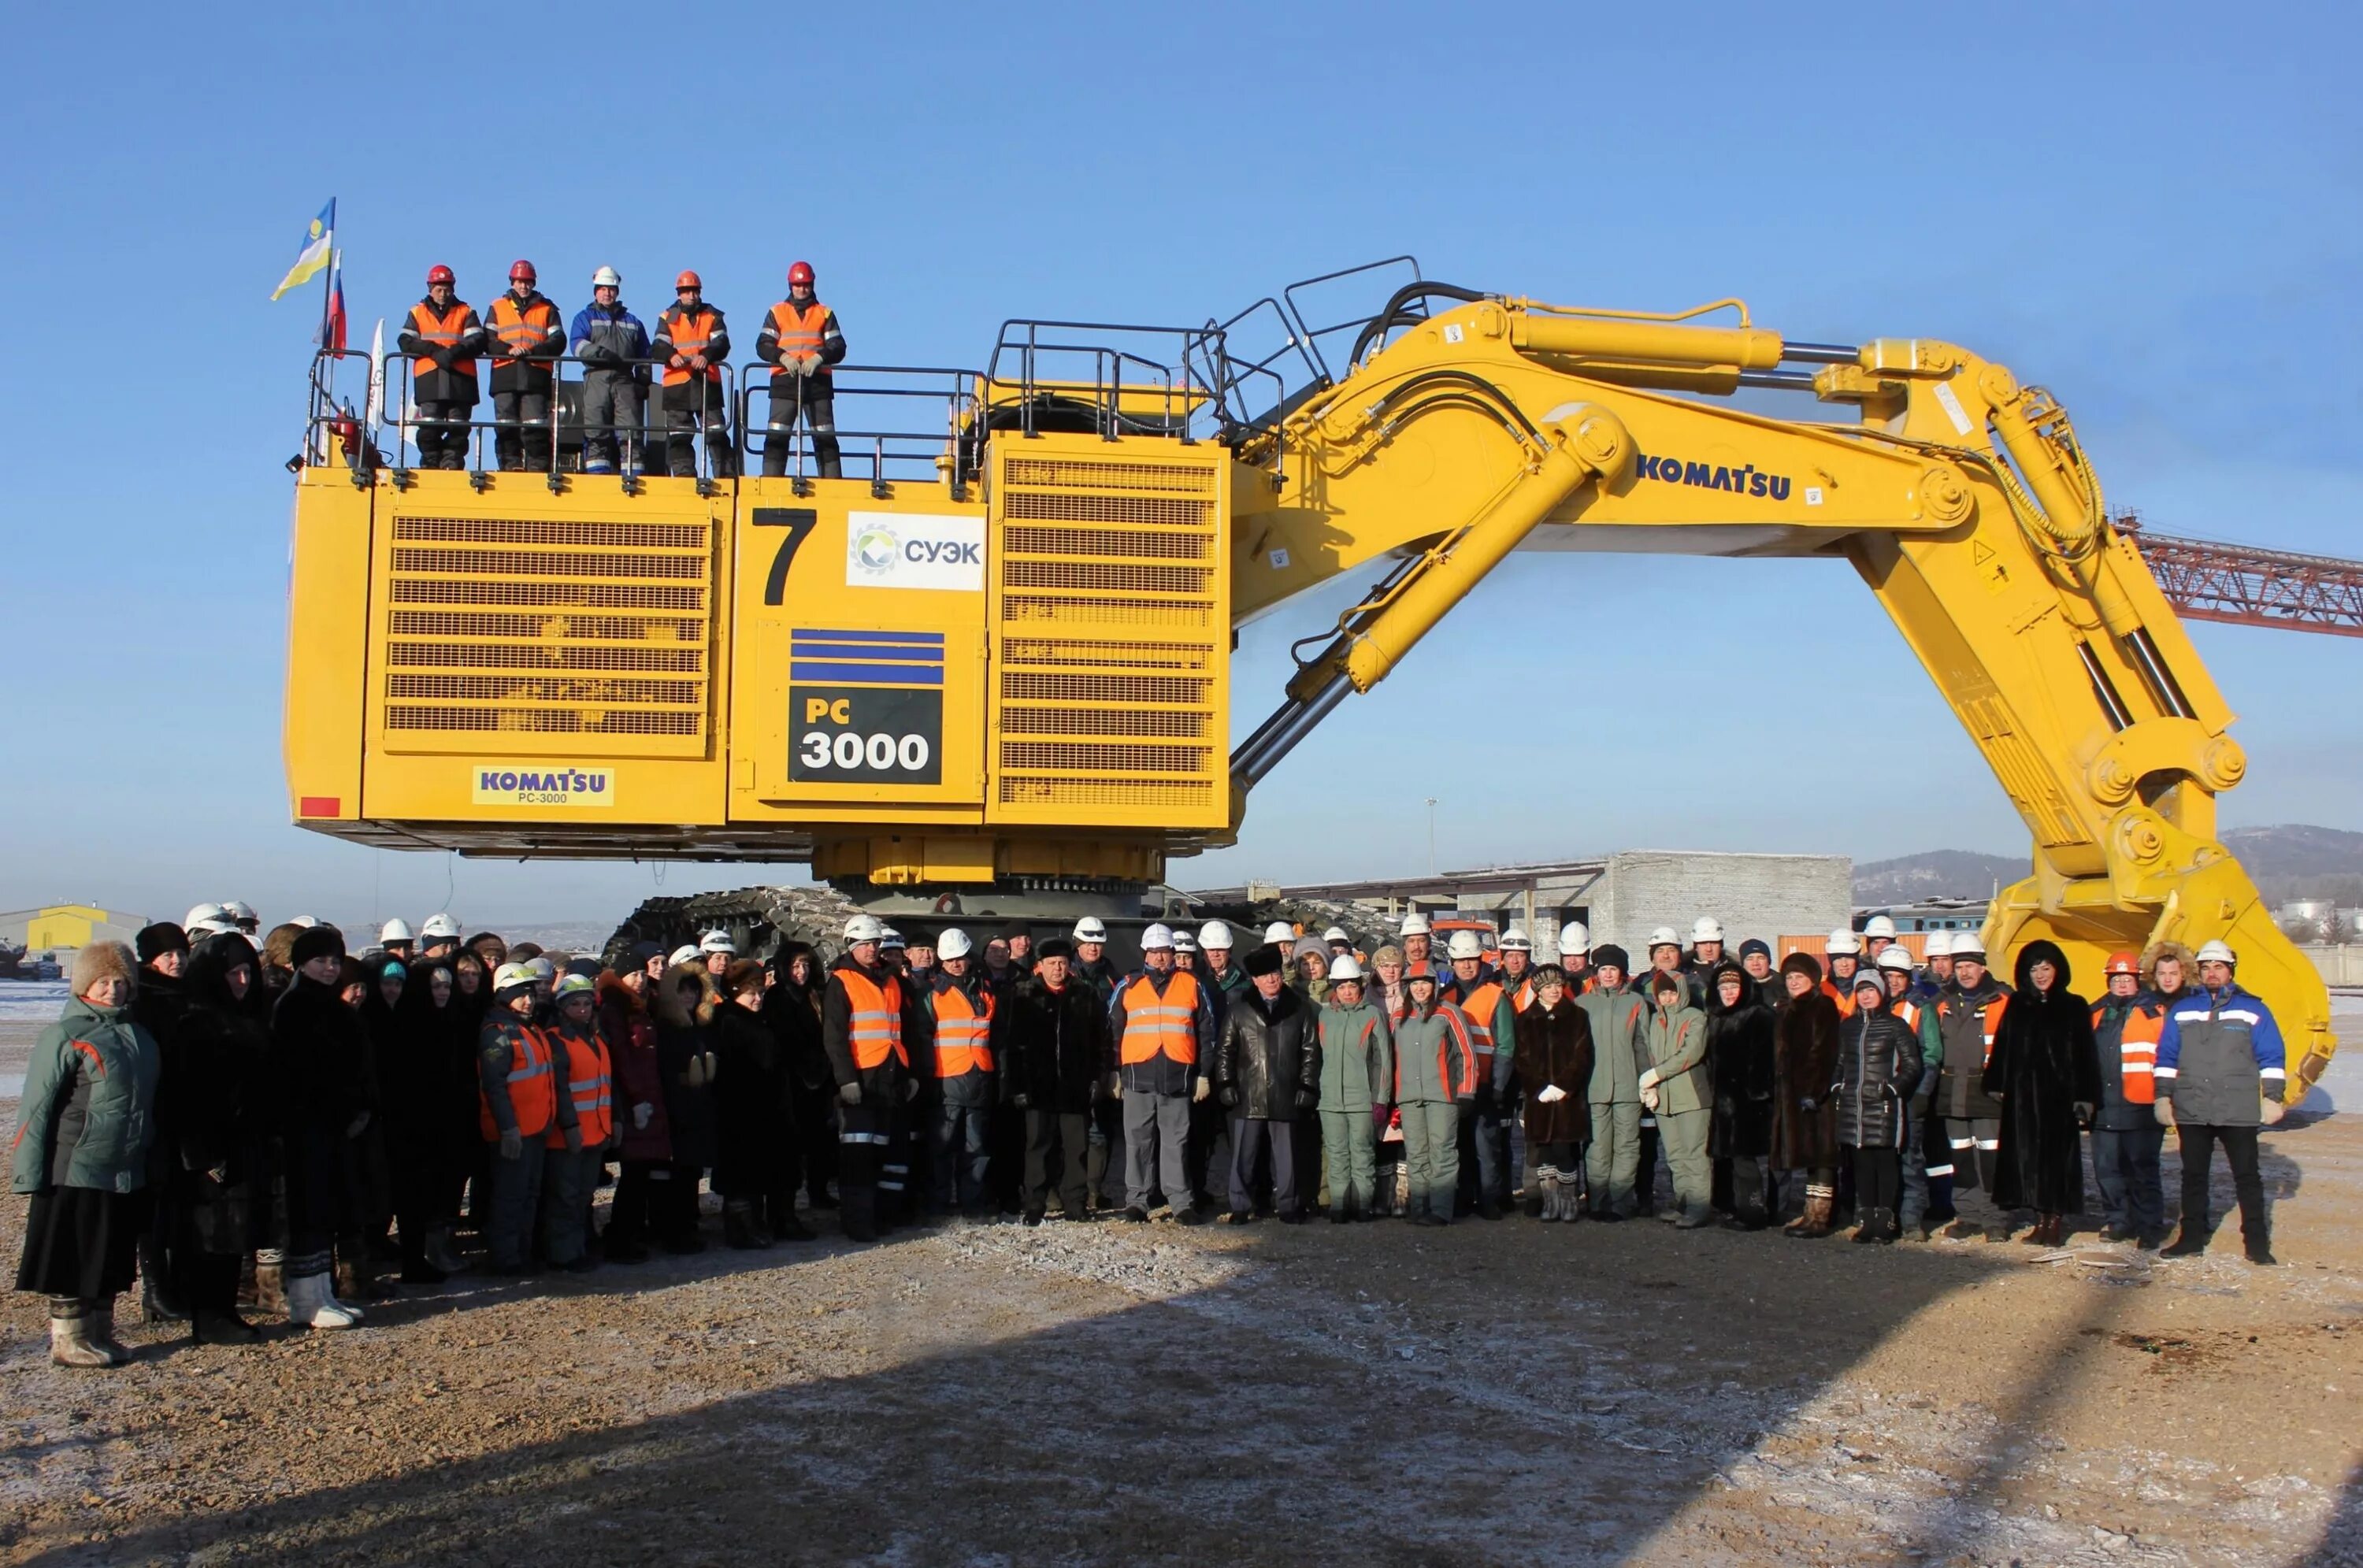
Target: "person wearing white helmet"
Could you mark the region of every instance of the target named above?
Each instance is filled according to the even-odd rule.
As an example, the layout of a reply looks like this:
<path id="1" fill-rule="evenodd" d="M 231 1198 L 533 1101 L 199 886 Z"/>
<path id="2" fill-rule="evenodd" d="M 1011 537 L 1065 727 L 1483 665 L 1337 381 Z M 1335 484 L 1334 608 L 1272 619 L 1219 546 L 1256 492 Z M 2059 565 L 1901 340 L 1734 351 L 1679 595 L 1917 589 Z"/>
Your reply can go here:
<path id="1" fill-rule="evenodd" d="M 579 1115 L 571 1095 L 561 1091 L 558 1054 L 545 1031 L 535 1025 L 538 977 L 530 964 L 502 965 L 494 977 L 493 1008 L 482 1034 L 477 1055 L 482 1133 L 490 1150 L 490 1201 L 482 1220 L 494 1274 L 521 1274 L 527 1268 L 546 1176 L 545 1144 L 555 1131 L 562 1147 L 579 1152 L 582 1146 Z"/>
<path id="2" fill-rule="evenodd" d="M 675 948 L 668 957 L 668 967 L 683 964 L 691 964 L 704 967 L 704 955 L 696 944 L 689 944 Z"/>
<path id="3" fill-rule="evenodd" d="M 1218 1032 L 1226 1015 L 1253 988 L 1244 968 L 1235 960 L 1233 930 L 1226 921 L 1209 920 L 1196 933 L 1200 961 L 1190 968 L 1207 998 Z M 1201 1212 L 1212 1212 L 1218 1206 L 1211 1184 L 1217 1166 L 1213 1154 L 1227 1132 L 1229 1119 L 1219 1100 L 1210 1095 L 1206 1099 L 1192 1101 L 1191 1135 L 1184 1155 L 1194 1204 Z M 1181 933 L 1176 931 L 1177 964 L 1179 960 Z"/>
<path id="4" fill-rule="evenodd" d="M 2215 1146 L 2221 1145 L 2234 1178 L 2247 1261 L 2261 1267 L 2275 1264 L 2257 1151 L 2260 1127 L 2280 1124 L 2285 1114 L 2287 1091 L 2286 1046 L 2269 1006 L 2236 984 L 2236 953 L 2222 940 L 2210 940 L 2196 954 L 2199 984 L 2170 1005 L 2158 1038 L 2155 1071 L 2158 1121 L 2178 1130 L 2182 1172 L 2180 1228 L 2162 1255 L 2181 1258 L 2203 1253 L 2211 1233 L 2210 1175 Z"/>
<path id="5" fill-rule="evenodd" d="M 261 931 L 259 916 L 254 909 L 241 900 L 232 900 L 221 905 L 224 916 L 234 928 L 252 941 Z"/>
<path id="6" fill-rule="evenodd" d="M 1941 1121 L 1944 1147 L 1926 1167 L 1932 1188 L 1929 1219 L 1934 1221 L 1945 1209 L 1936 1183 L 1949 1180 L 1955 1220 L 1946 1233 L 1958 1240 L 1981 1233 L 1988 1241 L 2007 1240 L 2011 1229 L 1992 1201 L 2001 1134 L 2002 1105 L 1984 1088 L 1985 1072 L 2011 991 L 1988 970 L 1981 933 L 1957 931 L 1951 944 L 1954 981 L 1934 1003 L 1941 1047 L 1930 1114 L 1931 1124 Z"/>
<path id="7" fill-rule="evenodd" d="M 1950 982 L 1952 934 L 1948 930 L 1927 931 L 1924 943 L 1924 962 L 1914 982 L 1913 992 L 1914 999 L 1925 1008 L 1933 1003 L 1937 994 Z"/>
<path id="8" fill-rule="evenodd" d="M 1880 955 L 1898 940 L 1898 929 L 1892 918 L 1885 914 L 1870 916 L 1865 922 L 1861 933 L 1863 947 L 1861 957 L 1864 966 L 1875 967 Z"/>
<path id="9" fill-rule="evenodd" d="M 1148 1220 L 1155 1192 L 1161 1190 L 1178 1221 L 1203 1223 L 1183 1158 L 1190 1135 L 1191 1106 L 1210 1097 L 1215 1023 L 1213 1007 L 1196 977 L 1174 969 L 1171 929 L 1159 922 L 1142 932 L 1143 966 L 1119 985 L 1109 1005 L 1109 1033 L 1116 1047 L 1117 1066 L 1110 1084 L 1111 1095 L 1120 1110 L 1125 1156 L 1126 1220 L 1137 1223 Z"/>
<path id="10" fill-rule="evenodd" d="M 1354 953 L 1355 947 L 1351 935 L 1340 926 L 1331 925 L 1323 932 L 1322 939 L 1327 945 L 1333 958 Z"/>
<path id="11" fill-rule="evenodd" d="M 1859 934 L 1850 928 L 1838 928 L 1830 933 L 1826 943 L 1827 974 L 1823 988 L 1836 1004 L 1842 1016 L 1850 1016 L 1854 1009 L 1854 979 L 1859 971 L 1864 944 Z"/>
<path id="12" fill-rule="evenodd" d="M 181 923 L 185 931 L 194 936 L 202 929 L 208 933 L 223 930 L 235 929 L 224 907 L 216 902 L 199 903 L 189 910 Z"/>
<path id="13" fill-rule="evenodd" d="M 704 933 L 698 944 L 698 951 L 709 973 L 715 979 L 718 988 L 738 955 L 735 940 L 725 931 L 715 929 Z"/>
<path id="14" fill-rule="evenodd" d="M 913 983 L 925 985 L 920 1011 L 928 1035 L 925 1055 L 933 1083 L 931 1140 L 932 1201 L 935 1212 L 982 1221 L 989 1214 L 992 1112 L 997 1101 L 998 1068 L 993 1047 L 998 999 L 972 961 L 972 942 L 963 929 L 949 927 L 931 944 L 940 960 L 923 973 L 915 968 Z"/>
<path id="15" fill-rule="evenodd" d="M 1176 925 L 1173 930 L 1174 953 L 1176 967 L 1184 972 L 1198 974 L 1201 955 L 1199 944 L 1195 934 L 1184 926 Z"/>
<path id="16" fill-rule="evenodd" d="M 588 1248 L 590 1208 L 598 1173 L 614 1141 L 614 1083 L 610 1059 L 595 1026 L 596 980 L 571 972 L 555 981 L 550 1016 L 541 1029 L 551 1054 L 558 1099 L 571 1105 L 573 1127 L 554 1126 L 543 1139 L 539 1233 L 541 1255 L 550 1267 L 584 1274 L 597 1265 Z"/>
<path id="17" fill-rule="evenodd" d="M 449 958 L 459 944 L 461 930 L 454 917 L 448 912 L 438 911 L 427 919 L 418 929 L 417 937 L 421 956 Z"/>
<path id="18" fill-rule="evenodd" d="M 1384 1007 L 1368 998 L 1361 963 L 1350 951 L 1338 955 L 1330 972 L 1331 991 L 1317 1018 L 1317 1099 L 1320 1141 L 1326 1161 L 1330 1220 L 1334 1224 L 1372 1219 L 1376 1215 L 1375 1120 L 1391 1102 L 1394 1068 L 1392 1022 Z"/>
<path id="19" fill-rule="evenodd" d="M 387 955 L 406 963 L 414 955 L 416 943 L 412 928 L 400 918 L 387 920 L 382 926 L 379 934 L 379 945 Z"/>
<path id="20" fill-rule="evenodd" d="M 1486 972 L 1482 940 L 1472 929 L 1453 930 L 1446 949 L 1450 970 L 1444 983 L 1444 999 L 1457 1007 L 1468 1021 L 1477 1069 L 1472 1100 L 1459 1120 L 1457 1176 L 1461 1212 L 1473 1212 L 1489 1220 L 1500 1220 L 1510 1191 L 1508 1119 L 1514 1108 L 1515 1005 L 1501 979 Z"/>
<path id="21" fill-rule="evenodd" d="M 1579 997 L 1590 990 L 1593 984 L 1590 931 L 1581 920 L 1569 920 L 1561 924 L 1556 942 L 1559 966 L 1566 977 L 1567 988 L 1570 995 Z"/>
<path id="22" fill-rule="evenodd" d="M 1523 927 L 1512 925 L 1501 936 L 1498 976 L 1508 993 L 1514 1011 L 1523 1012 L 1534 1000 L 1534 943 Z"/>
<path id="23" fill-rule="evenodd" d="M 840 1217 L 849 1240 L 873 1242 L 907 1217 L 909 1160 L 906 1108 L 919 1089 L 904 1034 L 904 981 L 880 954 L 884 927 L 874 916 L 857 913 L 843 928 L 847 949 L 829 968 L 822 1009 L 823 1042 L 838 1087 Z"/>
<path id="24" fill-rule="evenodd" d="M 584 439 L 583 473 L 604 475 L 618 472 L 617 438 L 622 437 L 621 473 L 627 481 L 638 477 L 642 457 L 643 404 L 649 381 L 650 338 L 643 324 L 620 300 L 621 277 L 612 266 L 601 265 L 592 276 L 593 300 L 573 317 L 569 333 L 571 355 L 585 366 L 579 400 Z"/>
<path id="25" fill-rule="evenodd" d="M 1266 944 L 1277 946 L 1281 950 L 1284 958 L 1292 953 L 1297 938 L 1297 933 L 1293 926 L 1286 922 L 1274 921 L 1267 925 L 1263 933 L 1263 939 Z"/>
<path id="26" fill-rule="evenodd" d="M 1104 1004 L 1112 998 L 1121 976 L 1107 955 L 1109 933 L 1104 921 L 1095 916 L 1084 916 L 1077 922 L 1070 936 L 1076 949 L 1070 971 L 1096 991 Z"/>
<path id="27" fill-rule="evenodd" d="M 1406 975 L 1415 973 L 1423 967 L 1435 969 L 1431 924 L 1420 911 L 1414 909 L 1405 914 L 1399 927 L 1398 939 L 1403 951 Z M 1444 977 L 1438 973 L 1438 988 L 1444 984 Z"/>
<path id="28" fill-rule="evenodd" d="M 1684 955 L 1681 970 L 1691 983 L 1692 1005 L 1706 1008 L 1712 1001 L 1712 975 L 1724 959 L 1726 951 L 1724 927 L 1714 916 L 1701 915 L 1692 923 L 1690 950 Z"/>

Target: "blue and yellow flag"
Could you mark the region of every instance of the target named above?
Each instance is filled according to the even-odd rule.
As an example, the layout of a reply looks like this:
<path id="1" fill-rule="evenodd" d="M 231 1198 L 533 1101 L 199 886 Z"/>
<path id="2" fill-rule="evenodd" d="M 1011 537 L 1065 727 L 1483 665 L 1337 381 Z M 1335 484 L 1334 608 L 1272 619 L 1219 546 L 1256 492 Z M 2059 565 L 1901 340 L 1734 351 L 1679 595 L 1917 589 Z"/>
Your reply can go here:
<path id="1" fill-rule="evenodd" d="M 310 224 L 297 259 L 271 297 L 274 300 L 318 275 L 330 262 L 335 220 L 336 201 L 333 197 Z"/>

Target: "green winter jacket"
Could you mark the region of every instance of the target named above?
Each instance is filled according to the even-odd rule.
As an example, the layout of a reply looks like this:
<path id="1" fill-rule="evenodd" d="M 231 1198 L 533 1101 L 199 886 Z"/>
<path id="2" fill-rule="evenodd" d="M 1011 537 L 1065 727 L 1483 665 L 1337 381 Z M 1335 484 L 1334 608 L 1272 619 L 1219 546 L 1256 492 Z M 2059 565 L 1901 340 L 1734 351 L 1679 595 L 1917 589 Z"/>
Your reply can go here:
<path id="1" fill-rule="evenodd" d="M 145 1186 L 148 1151 L 153 1137 L 152 1110 L 161 1056 L 154 1039 L 133 1018 L 130 1007 L 99 1008 L 77 997 L 67 1003 L 59 1021 L 43 1032 L 30 1057 L 12 1150 L 12 1191 L 28 1195 L 59 1186 L 128 1194 Z"/>
<path id="2" fill-rule="evenodd" d="M 1670 1011 L 1652 1008 L 1647 1032 L 1648 1060 L 1658 1076 L 1659 1114 L 1673 1114 L 1712 1109 L 1714 1102 L 1712 1070 L 1706 1056 L 1708 1028 L 1705 1014 L 1695 1007 L 1684 1005 Z"/>
<path id="3" fill-rule="evenodd" d="M 1333 1002 L 1320 1010 L 1318 1031 L 1320 1051 L 1319 1107 L 1325 1110 L 1364 1112 L 1390 1101 L 1394 1074 L 1392 1030 L 1384 1009 L 1367 999 L 1349 1009 Z"/>
<path id="4" fill-rule="evenodd" d="M 1615 989 L 1595 988 L 1574 998 L 1590 1021 L 1594 1048 L 1594 1064 L 1586 1099 L 1591 1105 L 1639 1101 L 1638 1076 L 1649 1065 L 1647 1022 L 1653 1008 L 1627 984 Z"/>

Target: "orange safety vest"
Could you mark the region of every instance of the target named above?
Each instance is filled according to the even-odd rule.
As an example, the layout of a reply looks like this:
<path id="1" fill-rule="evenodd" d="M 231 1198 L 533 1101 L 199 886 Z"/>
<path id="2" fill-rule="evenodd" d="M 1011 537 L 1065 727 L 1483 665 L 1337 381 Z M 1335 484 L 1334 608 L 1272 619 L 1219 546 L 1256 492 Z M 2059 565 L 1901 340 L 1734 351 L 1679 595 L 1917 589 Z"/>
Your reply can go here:
<path id="1" fill-rule="evenodd" d="M 1983 1047 L 1982 1065 L 1989 1065 L 2002 1013 L 2010 999 L 2008 995 L 2002 995 L 1984 1004 L 1982 1010 L 1981 1027 Z M 1953 1005 L 1950 999 L 1939 1003 L 1940 1018 L 1948 1015 Z"/>
<path id="2" fill-rule="evenodd" d="M 530 1138 L 542 1135 L 554 1122 L 556 1100 L 551 1045 L 538 1028 L 519 1025 L 512 1034 L 512 1061 L 505 1083 L 520 1137 Z M 488 1143 L 497 1141 L 501 1135 L 487 1098 L 480 1088 L 481 1133 Z"/>
<path id="3" fill-rule="evenodd" d="M 701 304 L 693 310 L 685 310 L 677 304 L 667 309 L 660 317 L 660 331 L 670 339 L 673 352 L 686 357 L 703 353 L 712 340 L 714 325 L 721 314 L 712 306 Z M 709 381 L 719 381 L 721 375 L 720 366 L 710 362 L 702 373 L 687 365 L 663 367 L 661 383 L 668 386 L 684 384 L 700 373 Z"/>
<path id="4" fill-rule="evenodd" d="M 902 993 L 899 980 L 890 975 L 882 988 L 854 968 L 839 968 L 834 972 L 845 986 L 851 1004 L 849 1046 L 857 1070 L 867 1071 L 876 1068 L 891 1055 L 907 1069 L 910 1058 L 902 1037 Z"/>
<path id="5" fill-rule="evenodd" d="M 2128 1010 L 2119 1041 L 2121 1085 L 2124 1099 L 2130 1104 L 2151 1105 L 2155 1103 L 2155 1062 L 2164 1020 L 2164 1010 L 2139 1004 Z M 2096 1028 L 2100 1023 L 2105 1004 L 2095 1004 L 2091 1014 Z"/>
<path id="6" fill-rule="evenodd" d="M 420 301 L 412 307 L 410 314 L 410 330 L 421 341 L 438 346 L 456 345 L 462 341 L 471 307 L 455 297 L 449 308 L 438 317 L 428 301 Z M 472 378 L 476 370 L 476 361 L 471 358 L 452 360 L 449 374 Z M 428 362 L 427 370 L 433 372 L 440 369 Z"/>
<path id="7" fill-rule="evenodd" d="M 782 364 L 774 368 L 774 376 L 787 374 L 784 361 L 800 354 L 819 354 L 825 346 L 825 331 L 830 311 L 816 299 L 800 312 L 792 300 L 782 300 L 770 308 L 769 322 L 774 330 Z"/>
<path id="8" fill-rule="evenodd" d="M 1522 977 L 1518 988 L 1512 996 L 1514 1012 L 1522 1012 L 1531 1006 L 1535 999 L 1535 986 L 1530 972 Z"/>
<path id="9" fill-rule="evenodd" d="M 511 353 L 511 358 L 495 357 L 494 362 L 495 370 L 512 368 L 525 353 L 563 332 L 555 307 L 545 299 L 537 299 L 521 308 L 513 293 L 504 293 L 492 307 L 489 330 Z"/>
<path id="10" fill-rule="evenodd" d="M 1851 1018 L 1857 1010 L 1854 995 L 1855 988 L 1864 971 L 1858 963 L 1855 975 L 1849 977 L 1842 990 L 1832 977 L 1823 980 L 1819 988 L 1836 1003 L 1841 1018 Z"/>
<path id="11" fill-rule="evenodd" d="M 1470 1032 L 1472 1048 L 1489 1067 L 1494 1053 L 1495 1041 L 1491 1023 L 1504 990 L 1498 981 L 1489 980 L 1480 986 L 1459 1005 L 1467 1017 Z"/>
<path id="12" fill-rule="evenodd" d="M 1126 1025 L 1119 1053 L 1124 1066 L 1148 1062 L 1161 1054 L 1184 1066 L 1195 1065 L 1199 1052 L 1194 1024 L 1200 995 L 1194 975 L 1174 970 L 1162 995 L 1156 989 L 1151 973 L 1144 972 L 1121 994 L 1126 1010 Z"/>
<path id="13" fill-rule="evenodd" d="M 557 1040 L 565 1049 L 567 1066 L 567 1093 L 574 1108 L 584 1151 L 604 1147 L 613 1131 L 612 1078 L 607 1053 L 602 1041 L 560 1031 L 555 1032 Z M 553 1122 L 545 1145 L 563 1149 L 565 1142 L 562 1131 Z"/>
<path id="14" fill-rule="evenodd" d="M 965 988 L 956 984 L 930 994 L 930 1009 L 936 1022 L 935 1075 L 940 1078 L 959 1077 L 973 1071 L 993 1072 L 995 1064 L 989 1042 L 991 1027 L 996 1008 L 996 998 L 989 988 L 983 991 L 982 1011 Z"/>

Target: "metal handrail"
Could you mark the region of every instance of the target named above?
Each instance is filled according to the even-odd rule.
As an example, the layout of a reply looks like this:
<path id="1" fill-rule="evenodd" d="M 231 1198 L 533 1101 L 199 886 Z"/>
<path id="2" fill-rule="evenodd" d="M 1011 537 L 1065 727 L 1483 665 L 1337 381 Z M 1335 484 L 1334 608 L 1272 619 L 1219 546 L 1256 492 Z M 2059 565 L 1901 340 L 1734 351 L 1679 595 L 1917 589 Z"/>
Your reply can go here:
<path id="1" fill-rule="evenodd" d="M 831 367 L 831 394 L 856 400 L 875 397 L 939 401 L 945 407 L 944 424 L 937 429 L 860 428 L 838 425 L 833 432 L 842 452 L 847 441 L 870 441 L 873 492 L 890 481 L 889 464 L 926 465 L 930 472 L 940 472 L 947 456 L 950 458 L 951 482 L 956 489 L 976 471 L 977 457 L 962 461 L 961 443 L 981 438 L 980 373 L 971 369 L 947 367 L 873 366 L 843 363 Z M 762 456 L 771 437 L 768 406 L 776 375 L 759 379 L 750 364 L 738 401 L 739 469 L 746 472 L 749 458 Z M 809 422 L 799 418 L 790 433 L 792 478 L 799 490 L 809 480 L 804 461 L 813 449 Z M 858 384 L 860 377 L 944 378 L 947 386 Z M 762 442 L 755 443 L 754 400 L 759 393 L 767 401 Z M 926 443 L 926 450 L 913 449 L 912 443 Z"/>
<path id="2" fill-rule="evenodd" d="M 1375 317 L 1376 312 L 1316 330 L 1310 326 L 1296 298 L 1298 292 L 1359 274 L 1406 264 L 1410 267 L 1414 282 L 1425 281 L 1415 255 L 1405 253 L 1304 279 L 1285 286 L 1281 292 L 1288 311 L 1318 366 L 1318 374 L 1336 380 L 1318 347 L 1320 338 L 1346 330 L 1359 330 Z"/>
<path id="3" fill-rule="evenodd" d="M 1026 437 L 1036 436 L 1038 400 L 1044 393 L 1043 359 L 1057 356 L 1088 357 L 1088 379 L 1048 378 L 1063 392 L 1089 385 L 1095 433 L 1115 440 L 1128 429 L 1146 429 L 1149 426 L 1123 409 L 1125 392 L 1146 387 L 1161 394 L 1165 427 L 1191 440 L 1190 422 L 1201 407 L 1216 402 L 1215 381 L 1198 373 L 1198 365 L 1209 358 L 1210 328 L 1136 324 L 1012 318 L 1004 322 L 987 369 L 988 397 L 995 387 L 1015 386 L 1018 392 L 1018 428 Z M 1176 362 L 1160 361 L 1105 341 L 1045 341 L 1045 331 L 1114 334 L 1175 341 L 1179 351 Z M 1127 382 L 1124 380 L 1127 366 L 1148 373 L 1144 381 Z M 1003 375 L 1004 354 L 1016 359 L 1015 379 Z M 1214 332 L 1211 353 L 1220 356 L 1219 332 Z M 1001 400 L 992 399 L 989 406 L 1003 406 Z"/>

